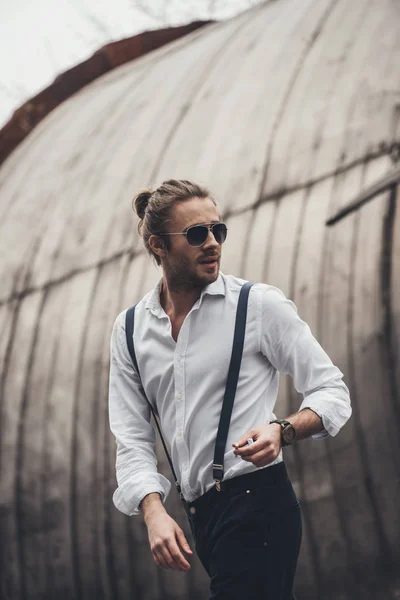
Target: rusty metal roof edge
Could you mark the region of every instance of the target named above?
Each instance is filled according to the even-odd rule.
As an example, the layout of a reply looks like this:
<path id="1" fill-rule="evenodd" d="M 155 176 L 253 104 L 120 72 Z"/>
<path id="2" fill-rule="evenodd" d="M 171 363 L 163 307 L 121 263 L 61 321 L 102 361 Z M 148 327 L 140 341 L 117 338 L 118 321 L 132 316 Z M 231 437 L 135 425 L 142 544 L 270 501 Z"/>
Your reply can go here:
<path id="1" fill-rule="evenodd" d="M 192 32 L 197 29 L 213 22 L 214 21 L 196 21 L 186 25 L 175 27 L 143 32 L 137 35 L 112 42 L 102 47 L 86 60 L 58 75 L 51 84 L 20 106 L 0 131 L 0 167 L 6 159 L 29 134 L 50 112 L 75 93 L 104 74 L 123 64 L 149 53 Z"/>

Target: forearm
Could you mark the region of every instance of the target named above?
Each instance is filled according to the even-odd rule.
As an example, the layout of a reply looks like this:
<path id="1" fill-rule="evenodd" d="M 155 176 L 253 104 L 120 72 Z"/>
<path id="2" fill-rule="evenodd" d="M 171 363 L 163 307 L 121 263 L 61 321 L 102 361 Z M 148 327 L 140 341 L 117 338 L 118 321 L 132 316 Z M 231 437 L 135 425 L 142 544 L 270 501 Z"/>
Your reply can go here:
<path id="1" fill-rule="evenodd" d="M 166 512 L 162 502 L 160 494 L 157 492 L 153 492 L 155 493 L 150 493 L 146 495 L 140 503 L 139 508 L 142 511 L 145 522 L 148 523 L 148 521 L 154 513 L 162 511 Z"/>
<path id="2" fill-rule="evenodd" d="M 277 457 L 281 448 L 281 425 L 278 423 L 267 423 L 247 431 L 244 436 L 236 442 L 232 444 L 234 448 L 234 455 L 240 457 L 244 460 L 252 463 L 257 467 L 263 467 L 274 461 Z M 295 429 L 296 433 L 296 439 L 301 440 L 317 433 L 323 429 L 323 425 L 320 417 L 311 409 L 306 408 L 291 415 L 285 419 L 291 423 Z M 247 442 L 248 438 L 253 438 L 254 442 L 250 446 Z"/>
<path id="3" fill-rule="evenodd" d="M 149 493 L 141 500 L 140 507 L 143 513 L 148 532 L 150 546 L 156 565 L 166 568 L 170 568 L 181 571 L 186 571 L 190 569 L 190 564 L 183 554 L 185 553 L 191 555 L 193 553 L 182 530 L 176 522 L 169 516 L 162 503 L 159 493 Z"/>
<path id="4" fill-rule="evenodd" d="M 321 417 L 310 408 L 305 408 L 295 413 L 294 413 L 285 419 L 293 425 L 296 433 L 296 440 L 300 440 L 308 438 L 324 429 Z"/>
<path id="5" fill-rule="evenodd" d="M 279 290 L 268 286 L 262 298 L 262 309 L 260 315 L 261 342 L 260 350 L 279 373 L 291 375 L 297 393 L 303 394 L 303 400 L 297 412 L 287 417 L 288 422 L 292 420 L 299 440 L 311 436 L 315 439 L 323 439 L 329 436 L 335 437 L 351 415 L 351 407 L 349 390 L 343 381 L 343 375 L 339 368 L 335 366 L 325 351 L 314 337 L 310 328 L 299 316 L 295 305 Z M 315 415 L 308 411 L 314 411 Z"/>
<path id="6" fill-rule="evenodd" d="M 135 448 L 127 448 L 121 444 L 117 439 L 117 450 L 116 471 L 118 487 L 114 493 L 113 498 L 114 504 L 118 510 L 130 516 L 140 514 L 139 505 L 147 495 L 156 496 L 158 500 L 164 502 L 169 493 L 171 485 L 168 479 L 157 471 L 156 457 L 152 444 L 143 442 Z"/>

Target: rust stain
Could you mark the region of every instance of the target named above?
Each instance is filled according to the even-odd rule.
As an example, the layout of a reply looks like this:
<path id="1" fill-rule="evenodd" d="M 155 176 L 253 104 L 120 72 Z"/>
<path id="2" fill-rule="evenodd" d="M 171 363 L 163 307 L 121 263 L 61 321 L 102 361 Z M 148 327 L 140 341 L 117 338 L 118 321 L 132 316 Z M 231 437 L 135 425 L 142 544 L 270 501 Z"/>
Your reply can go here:
<path id="1" fill-rule="evenodd" d="M 123 64 L 141 56 L 179 38 L 211 22 L 212 21 L 196 21 L 187 25 L 146 32 L 107 44 L 97 51 L 88 59 L 57 76 L 52 84 L 27 101 L 15 111 L 13 115 L 0 131 L 0 165 L 35 127 L 45 117 L 55 108 L 65 100 L 88 84 L 107 72 Z"/>

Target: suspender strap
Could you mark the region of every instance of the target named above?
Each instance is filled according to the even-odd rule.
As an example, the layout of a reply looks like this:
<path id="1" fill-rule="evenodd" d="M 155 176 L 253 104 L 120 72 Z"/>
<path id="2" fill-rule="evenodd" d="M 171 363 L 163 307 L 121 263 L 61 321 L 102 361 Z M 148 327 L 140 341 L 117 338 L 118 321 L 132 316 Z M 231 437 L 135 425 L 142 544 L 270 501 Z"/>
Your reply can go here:
<path id="1" fill-rule="evenodd" d="M 223 404 L 221 412 L 216 441 L 213 468 L 213 477 L 216 482 L 216 487 L 219 492 L 220 484 L 224 476 L 224 456 L 234 401 L 242 358 L 244 342 L 249 292 L 254 283 L 246 282 L 242 287 L 240 292 L 236 316 L 235 328 L 231 358 Z"/>
<path id="2" fill-rule="evenodd" d="M 126 314 L 125 325 L 127 345 L 133 363 L 140 379 L 141 379 L 137 361 L 134 347 L 133 338 L 135 311 L 136 304 L 127 310 Z M 181 488 L 176 475 L 163 435 L 154 410 L 146 395 L 146 399 L 148 403 L 158 430 L 170 468 L 172 472 L 176 487 L 182 499 L 183 499 Z"/>

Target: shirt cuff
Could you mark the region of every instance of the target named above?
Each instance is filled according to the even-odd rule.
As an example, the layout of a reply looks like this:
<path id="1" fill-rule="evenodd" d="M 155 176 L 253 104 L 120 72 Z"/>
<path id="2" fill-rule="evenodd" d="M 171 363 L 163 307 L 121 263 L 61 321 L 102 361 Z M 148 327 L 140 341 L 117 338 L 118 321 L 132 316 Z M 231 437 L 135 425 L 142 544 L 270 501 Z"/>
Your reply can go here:
<path id="1" fill-rule="evenodd" d="M 115 491 L 113 495 L 113 502 L 116 508 L 123 513 L 129 516 L 139 515 L 139 506 L 144 497 L 151 493 L 158 492 L 164 505 L 171 488 L 171 484 L 169 480 L 159 473 L 154 473 L 150 478 L 147 472 L 145 481 L 141 482 L 139 478 L 130 478 L 123 482 Z"/>
<path id="2" fill-rule="evenodd" d="M 312 439 L 317 440 L 324 439 L 329 436 L 334 437 L 339 433 L 341 426 L 336 423 L 332 412 L 326 408 L 326 402 L 316 399 L 306 398 L 302 403 L 298 411 L 308 408 L 312 410 L 322 419 L 323 429 L 315 434 L 311 435 Z"/>

